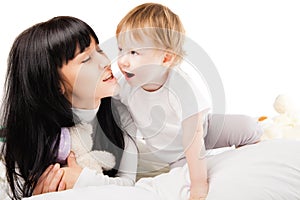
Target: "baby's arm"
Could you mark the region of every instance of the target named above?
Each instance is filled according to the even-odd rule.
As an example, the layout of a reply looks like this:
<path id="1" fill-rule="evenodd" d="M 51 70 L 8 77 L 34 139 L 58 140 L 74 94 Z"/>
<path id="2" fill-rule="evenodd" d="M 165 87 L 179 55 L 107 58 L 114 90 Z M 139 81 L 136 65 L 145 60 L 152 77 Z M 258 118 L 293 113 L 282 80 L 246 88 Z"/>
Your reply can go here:
<path id="1" fill-rule="evenodd" d="M 74 186 L 74 188 L 76 188 L 88 186 L 96 186 L 112 184 L 123 186 L 130 186 L 134 185 L 136 177 L 137 165 L 137 150 L 135 145 L 133 141 L 127 136 L 124 138 L 125 142 L 125 147 L 118 172 L 117 177 L 109 177 L 109 176 L 97 173 L 97 171 L 86 168 L 84 168 Z"/>
<path id="2" fill-rule="evenodd" d="M 191 182 L 190 199 L 204 199 L 207 195 L 208 191 L 207 168 L 205 156 L 205 148 L 203 138 L 203 113 L 198 113 L 188 118 L 183 121 L 183 143 L 185 150 L 185 154 L 189 169 L 190 176 Z"/>

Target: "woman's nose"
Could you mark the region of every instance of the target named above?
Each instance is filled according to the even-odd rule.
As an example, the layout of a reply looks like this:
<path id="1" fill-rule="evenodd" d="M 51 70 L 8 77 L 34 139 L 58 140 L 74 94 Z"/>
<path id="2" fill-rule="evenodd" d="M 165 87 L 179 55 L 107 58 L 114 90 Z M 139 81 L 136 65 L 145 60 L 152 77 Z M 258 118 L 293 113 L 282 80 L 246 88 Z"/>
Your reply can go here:
<path id="1" fill-rule="evenodd" d="M 107 56 L 103 55 L 100 56 L 98 62 L 99 60 L 99 65 L 98 65 L 101 69 L 106 68 L 106 67 L 111 65 L 111 61 L 110 60 Z"/>

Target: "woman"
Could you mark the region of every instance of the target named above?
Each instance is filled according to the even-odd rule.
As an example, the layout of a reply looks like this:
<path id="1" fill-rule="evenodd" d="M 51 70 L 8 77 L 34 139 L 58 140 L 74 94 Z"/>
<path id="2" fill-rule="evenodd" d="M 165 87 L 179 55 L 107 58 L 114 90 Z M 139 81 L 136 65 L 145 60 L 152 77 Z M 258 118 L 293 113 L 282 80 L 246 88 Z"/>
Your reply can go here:
<path id="1" fill-rule="evenodd" d="M 16 199 L 46 192 L 91 185 L 98 185 L 114 183 L 121 185 L 133 185 L 135 180 L 135 174 L 137 166 L 136 146 L 127 133 L 134 134 L 135 128 L 130 117 L 120 102 L 112 101 L 111 96 L 118 91 L 118 84 L 112 73 L 109 60 L 100 48 L 98 39 L 91 27 L 84 22 L 74 17 L 60 16 L 35 25 L 22 32 L 16 39 L 10 51 L 8 62 L 8 68 L 5 85 L 6 89 L 3 106 L 2 124 L 6 127 L 2 130 L 2 135 L 5 139 L 5 144 L 3 150 L 6 165 L 7 177 L 12 194 L 12 198 Z M 60 139 L 61 127 L 71 127 L 82 121 L 90 123 L 93 127 L 93 136 L 94 144 L 93 149 L 111 152 L 116 158 L 116 165 L 114 169 L 105 172 L 105 176 L 88 169 L 82 169 L 77 165 L 73 155 L 69 156 L 67 166 L 62 168 L 57 164 L 58 150 Z"/>

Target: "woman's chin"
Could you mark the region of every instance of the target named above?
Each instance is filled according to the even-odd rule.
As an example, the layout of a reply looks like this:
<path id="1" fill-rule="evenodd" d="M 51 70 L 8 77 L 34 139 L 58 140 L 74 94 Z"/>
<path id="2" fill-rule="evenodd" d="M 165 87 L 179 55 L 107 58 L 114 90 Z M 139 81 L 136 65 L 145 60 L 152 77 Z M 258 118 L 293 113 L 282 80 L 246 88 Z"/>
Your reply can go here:
<path id="1" fill-rule="evenodd" d="M 117 96 L 119 94 L 120 90 L 120 87 L 117 83 L 114 88 L 113 88 L 109 91 L 103 95 L 101 95 L 100 99 L 104 98 L 109 97 Z"/>

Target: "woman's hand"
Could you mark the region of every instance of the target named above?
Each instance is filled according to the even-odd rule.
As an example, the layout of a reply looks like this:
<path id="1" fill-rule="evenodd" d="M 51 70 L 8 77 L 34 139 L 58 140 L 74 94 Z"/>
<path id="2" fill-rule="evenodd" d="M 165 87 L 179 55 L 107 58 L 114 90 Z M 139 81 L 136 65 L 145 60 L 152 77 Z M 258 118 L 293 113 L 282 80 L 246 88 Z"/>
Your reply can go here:
<path id="1" fill-rule="evenodd" d="M 71 152 L 67 159 L 67 167 L 60 168 L 60 166 L 57 162 L 55 165 L 50 165 L 45 171 L 39 179 L 37 184 L 35 188 L 34 187 L 33 195 L 36 195 L 51 192 L 62 191 L 64 190 L 73 188 L 82 170 L 82 168 L 77 164 L 75 156 L 73 152 Z"/>
<path id="2" fill-rule="evenodd" d="M 62 180 L 64 174 L 64 170 L 61 169 L 59 164 L 57 163 L 54 165 L 50 165 L 45 171 L 39 179 L 37 184 L 33 191 L 33 195 L 36 195 L 44 193 L 59 191 L 65 190 L 66 189 L 66 185 Z"/>
<path id="3" fill-rule="evenodd" d="M 76 182 L 79 176 L 82 171 L 82 168 L 77 164 L 75 154 L 72 152 L 71 152 L 67 159 L 67 167 L 63 167 L 62 169 L 64 172 L 64 174 L 62 178 L 62 182 L 66 183 L 65 184 L 65 189 L 72 189 Z"/>

